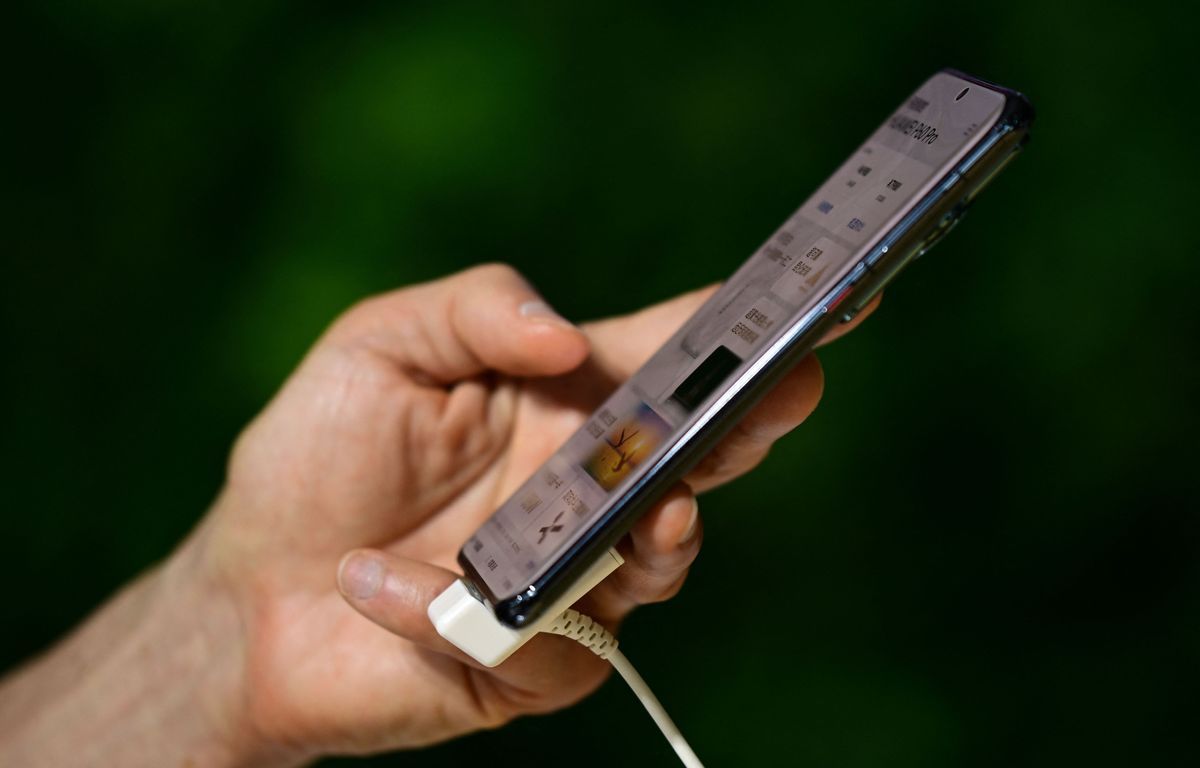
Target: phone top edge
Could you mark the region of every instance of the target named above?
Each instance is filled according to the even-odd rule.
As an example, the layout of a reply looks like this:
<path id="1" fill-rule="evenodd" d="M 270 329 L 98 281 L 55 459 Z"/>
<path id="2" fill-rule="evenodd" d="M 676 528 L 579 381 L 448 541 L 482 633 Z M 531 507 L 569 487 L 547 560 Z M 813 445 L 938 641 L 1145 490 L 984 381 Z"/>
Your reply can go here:
<path id="1" fill-rule="evenodd" d="M 1002 94 L 1006 97 L 1005 107 L 998 120 L 1014 129 L 1027 129 L 1032 123 L 1036 116 L 1036 111 L 1032 103 L 1024 93 L 952 67 L 945 67 L 940 72 Z"/>
<path id="2" fill-rule="evenodd" d="M 790 331 L 773 342 L 738 379 L 739 386 L 729 388 L 730 396 L 717 407 L 711 405 L 703 416 L 683 433 L 675 444 L 615 499 L 603 517 L 596 522 L 591 533 L 582 536 L 555 560 L 541 576 L 514 595 L 498 599 L 466 555 L 466 546 L 459 550 L 458 561 L 467 576 L 485 596 L 500 620 L 517 628 L 536 616 L 546 598 L 553 597 L 557 585 L 569 583 L 574 573 L 587 566 L 588 554 L 611 546 L 637 516 L 631 513 L 646 507 L 668 488 L 670 479 L 683 474 L 719 437 L 721 423 L 737 421 L 730 413 L 748 407 L 769 388 L 755 378 L 765 380 L 781 369 L 785 372 L 816 340 L 817 331 L 835 323 L 834 309 L 879 256 L 929 222 L 930 212 L 959 190 L 958 182 L 994 149 L 1008 133 L 1024 133 L 1034 116 L 1032 104 L 1021 94 L 950 68 L 940 72 L 1004 95 L 1004 102 L 999 115 L 987 130 L 965 145 L 957 159 L 931 180 L 929 187 L 904 210 L 902 215 L 880 231 L 872 246 L 860 251 L 859 263 L 820 295 L 814 306 L 790 326 Z"/>

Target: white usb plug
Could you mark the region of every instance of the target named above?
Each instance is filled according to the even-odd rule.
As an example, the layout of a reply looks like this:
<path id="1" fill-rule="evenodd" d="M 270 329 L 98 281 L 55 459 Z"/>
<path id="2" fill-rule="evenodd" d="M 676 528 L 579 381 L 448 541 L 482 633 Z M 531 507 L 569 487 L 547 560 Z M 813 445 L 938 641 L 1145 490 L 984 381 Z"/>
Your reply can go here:
<path id="1" fill-rule="evenodd" d="M 569 607 L 625 562 L 616 549 L 609 549 L 561 596 L 542 613 L 541 617 L 526 627 L 515 629 L 501 623 L 492 610 L 462 579 L 458 579 L 430 603 L 428 615 L 439 634 L 475 660 L 488 667 L 496 667 L 540 631 L 568 637 L 583 645 L 601 658 L 608 660 L 630 687 L 669 742 L 684 766 L 688 768 L 703 768 L 702 764 L 648 686 L 618 648 L 617 640 L 607 629 Z"/>
<path id="2" fill-rule="evenodd" d="M 540 618 L 519 629 L 515 629 L 501 623 L 492 611 L 462 579 L 457 580 L 432 601 L 428 609 L 428 615 L 440 635 L 483 665 L 493 667 L 501 663 L 537 633 L 544 631 L 572 605 L 619 567 L 625 561 L 615 549 L 609 549 L 561 596 L 543 611 Z"/>

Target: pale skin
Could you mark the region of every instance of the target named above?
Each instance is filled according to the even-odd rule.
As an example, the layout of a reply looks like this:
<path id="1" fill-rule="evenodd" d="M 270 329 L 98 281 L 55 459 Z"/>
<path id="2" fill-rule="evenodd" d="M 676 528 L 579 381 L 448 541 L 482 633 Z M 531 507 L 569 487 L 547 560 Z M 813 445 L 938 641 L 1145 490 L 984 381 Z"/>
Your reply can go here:
<path id="1" fill-rule="evenodd" d="M 478 666 L 439 637 L 426 618 L 426 605 L 456 577 L 455 553 L 479 524 L 624 380 L 700 305 L 712 289 L 696 291 L 628 316 L 575 326 L 558 317 L 511 267 L 488 265 L 366 300 L 337 319 L 268 406 L 239 437 L 230 458 L 226 483 L 210 511 L 176 551 L 111 599 L 57 646 L 0 681 L 0 765 L 236 766 L 299 765 L 328 754 L 360 754 L 417 747 L 570 705 L 597 689 L 608 673 L 608 665 L 568 639 L 540 635 L 495 670 Z M 620 546 L 628 561 L 577 606 L 615 630 L 634 606 L 668 599 L 679 590 L 703 538 L 694 495 L 735 478 L 761 462 L 773 442 L 804 420 L 816 406 L 823 386 L 821 367 L 811 354 L 725 438 L 716 450 L 638 522 Z M 843 324 L 826 341 L 853 327 Z"/>

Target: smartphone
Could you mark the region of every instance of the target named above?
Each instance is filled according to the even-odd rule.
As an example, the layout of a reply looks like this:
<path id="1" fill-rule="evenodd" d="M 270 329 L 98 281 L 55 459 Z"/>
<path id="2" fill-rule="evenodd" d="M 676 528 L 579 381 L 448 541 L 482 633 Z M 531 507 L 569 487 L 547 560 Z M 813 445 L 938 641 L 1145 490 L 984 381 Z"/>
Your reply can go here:
<path id="1" fill-rule="evenodd" d="M 1034 109 L 1022 94 L 953 70 L 942 70 L 923 83 L 628 381 L 621 385 L 561 447 L 468 539 L 457 558 L 468 580 L 504 624 L 518 629 L 532 621 L 628 530 L 632 523 L 695 465 L 738 420 L 837 323 L 848 321 L 905 267 L 949 233 L 979 192 L 1026 143 Z"/>

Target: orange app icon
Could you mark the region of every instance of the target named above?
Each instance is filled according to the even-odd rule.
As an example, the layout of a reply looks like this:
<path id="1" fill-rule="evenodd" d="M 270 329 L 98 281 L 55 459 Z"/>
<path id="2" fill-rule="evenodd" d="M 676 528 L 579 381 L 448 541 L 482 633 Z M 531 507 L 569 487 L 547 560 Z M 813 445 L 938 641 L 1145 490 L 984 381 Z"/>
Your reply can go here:
<path id="1" fill-rule="evenodd" d="M 660 446 L 670 430 L 670 426 L 648 406 L 642 403 L 632 415 L 616 423 L 602 439 L 583 465 L 585 470 L 605 490 L 612 490 L 636 467 L 647 458 Z"/>

